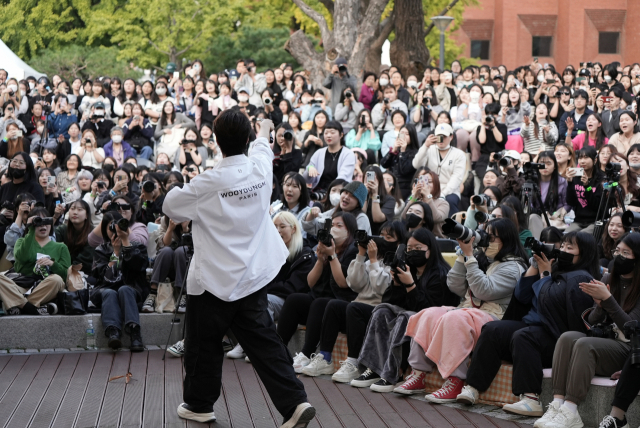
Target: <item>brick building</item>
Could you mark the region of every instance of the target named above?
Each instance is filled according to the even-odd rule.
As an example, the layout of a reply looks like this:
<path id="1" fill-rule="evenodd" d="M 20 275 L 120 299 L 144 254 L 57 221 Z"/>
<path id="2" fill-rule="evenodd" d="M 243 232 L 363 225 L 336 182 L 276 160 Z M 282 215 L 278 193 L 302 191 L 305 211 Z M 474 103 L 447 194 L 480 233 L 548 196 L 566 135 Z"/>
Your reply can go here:
<path id="1" fill-rule="evenodd" d="M 533 1 L 513 0 L 479 0 L 480 6 L 466 8 L 461 28 L 452 36 L 459 42 L 465 44 L 464 56 L 481 57 L 481 63 L 495 66 L 503 64 L 512 69 L 518 66 L 531 63 L 534 57 L 538 57 L 541 64 L 550 63 L 561 69 L 570 64 L 577 66 L 579 62 L 588 61 L 606 63 L 618 61 L 625 65 L 640 61 L 640 0 L 537 0 Z"/>

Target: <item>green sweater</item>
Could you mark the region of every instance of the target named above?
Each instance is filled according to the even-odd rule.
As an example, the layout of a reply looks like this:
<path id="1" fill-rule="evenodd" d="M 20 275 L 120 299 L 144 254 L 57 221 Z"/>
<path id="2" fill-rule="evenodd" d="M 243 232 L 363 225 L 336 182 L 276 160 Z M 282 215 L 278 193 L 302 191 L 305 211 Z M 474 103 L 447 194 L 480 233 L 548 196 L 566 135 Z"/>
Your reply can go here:
<path id="1" fill-rule="evenodd" d="M 50 241 L 42 248 L 35 238 L 35 228 L 30 227 L 26 236 L 22 238 L 18 239 L 14 248 L 15 264 L 14 266 L 16 271 L 24 275 L 33 275 L 33 271 L 38 253 L 49 255 L 54 262 L 51 268 L 51 273 L 59 275 L 66 283 L 67 272 L 71 262 L 69 251 L 65 244 Z"/>

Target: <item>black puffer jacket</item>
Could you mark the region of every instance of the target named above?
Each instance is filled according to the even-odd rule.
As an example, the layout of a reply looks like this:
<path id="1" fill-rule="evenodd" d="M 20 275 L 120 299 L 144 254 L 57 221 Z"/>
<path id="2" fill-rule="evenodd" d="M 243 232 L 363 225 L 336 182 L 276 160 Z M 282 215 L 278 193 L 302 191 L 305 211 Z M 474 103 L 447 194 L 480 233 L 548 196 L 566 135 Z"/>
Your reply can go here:
<path id="1" fill-rule="evenodd" d="M 110 258 L 113 253 L 113 248 L 110 243 L 105 242 L 96 248 L 93 264 L 92 275 L 98 281 L 96 285 L 95 290 L 103 288 L 110 288 L 117 291 L 121 286 L 126 285 L 134 288 L 139 294 L 140 300 L 144 300 L 149 292 L 149 287 L 146 280 L 146 270 L 148 266 L 148 260 L 146 246 L 141 244 L 136 244 L 129 247 L 123 247 L 120 256 L 119 262 L 111 267 L 109 266 Z"/>
<path id="2" fill-rule="evenodd" d="M 315 253 L 309 247 L 304 247 L 297 255 L 295 259 L 291 262 L 287 260 L 280 270 L 278 274 L 267 286 L 267 293 L 286 299 L 288 295 L 295 293 L 308 293 L 310 289 L 308 285 L 307 276 L 312 269 L 316 261 Z"/>
<path id="3" fill-rule="evenodd" d="M 422 277 L 416 281 L 416 286 L 412 291 L 407 292 L 405 286 L 395 286 L 392 282 L 382 296 L 382 303 L 387 303 L 398 306 L 409 311 L 418 312 L 426 308 L 442 306 L 458 306 L 461 298 L 447 288 L 446 277 L 442 277 L 438 269 L 434 269 L 424 273 Z"/>

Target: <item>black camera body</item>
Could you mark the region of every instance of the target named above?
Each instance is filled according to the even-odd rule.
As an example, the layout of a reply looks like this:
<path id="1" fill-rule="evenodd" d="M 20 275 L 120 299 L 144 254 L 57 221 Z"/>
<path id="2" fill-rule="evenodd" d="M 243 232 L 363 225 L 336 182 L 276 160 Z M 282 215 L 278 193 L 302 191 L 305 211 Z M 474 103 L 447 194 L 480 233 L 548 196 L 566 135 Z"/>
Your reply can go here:
<path id="1" fill-rule="evenodd" d="M 151 181 L 152 180 L 148 180 L 144 182 L 143 181 L 142 187 L 144 192 L 151 193 L 155 190 L 155 182 Z"/>
<path id="2" fill-rule="evenodd" d="M 479 229 L 475 231 L 461 224 L 450 218 L 446 218 L 443 227 L 442 225 L 443 234 L 448 237 L 455 240 L 460 240 L 467 243 L 474 237 L 473 247 L 481 247 L 485 248 L 490 245 L 488 233 L 483 230 Z"/>
<path id="3" fill-rule="evenodd" d="M 592 326 L 587 332 L 587 336 L 591 337 L 600 338 L 617 339 L 617 334 L 612 324 L 599 323 Z"/>
<path id="4" fill-rule="evenodd" d="M 37 227 L 49 225 L 53 225 L 53 218 L 51 217 L 41 217 L 35 216 L 37 217 L 34 217 L 31 224 L 33 227 Z"/>
<path id="5" fill-rule="evenodd" d="M 107 182 L 103 181 L 98 181 L 97 184 L 98 189 L 106 189 L 107 187 Z"/>
<path id="6" fill-rule="evenodd" d="M 389 104 L 390 100 L 388 98 L 384 98 L 383 101 L 384 104 Z"/>
<path id="7" fill-rule="evenodd" d="M 486 116 L 485 120 L 486 124 L 491 124 L 493 121 L 494 120 L 492 116 Z M 495 158 L 495 153 L 494 155 L 494 160 Z"/>
<path id="8" fill-rule="evenodd" d="M 491 199 L 485 194 L 478 194 L 480 195 L 475 195 L 471 197 L 472 202 L 476 205 L 484 205 L 489 206 L 491 203 Z"/>
<path id="9" fill-rule="evenodd" d="M 373 240 L 375 244 L 379 247 L 384 240 L 383 236 L 369 236 L 365 230 L 357 230 L 355 234 L 355 241 L 358 245 L 362 247 L 367 248 L 369 241 Z"/>
<path id="10" fill-rule="evenodd" d="M 541 170 L 546 168 L 546 165 L 542 163 L 536 163 L 528 162 L 523 165 L 523 170 L 528 171 Z"/>
<path id="11" fill-rule="evenodd" d="M 345 97 L 347 98 L 351 98 L 353 97 L 353 93 L 350 91 L 346 91 L 345 93 Z"/>
<path id="12" fill-rule="evenodd" d="M 293 140 L 293 135 L 292 131 L 288 130 L 285 130 L 283 134 L 283 136 L 284 140 L 291 141 Z"/>
<path id="13" fill-rule="evenodd" d="M 122 231 L 126 231 L 129 227 L 129 220 L 125 219 L 126 218 L 122 218 L 117 221 L 118 222 L 113 222 L 109 225 L 109 229 L 112 233 L 117 234 L 116 226 Z"/>
<path id="14" fill-rule="evenodd" d="M 326 219 L 324 223 L 322 228 L 318 232 L 317 237 L 319 242 L 328 247 L 332 246 L 333 237 L 330 232 L 332 225 L 332 219 Z"/>
<path id="15" fill-rule="evenodd" d="M 640 366 L 640 324 L 637 320 L 633 320 L 625 323 L 623 329 L 625 337 L 629 340 L 631 345 L 631 364 L 634 366 Z"/>
<path id="16" fill-rule="evenodd" d="M 193 248 L 193 238 L 191 233 L 184 233 L 181 235 L 181 239 L 180 246 L 186 246 L 190 248 Z"/>
<path id="17" fill-rule="evenodd" d="M 348 70 L 346 65 L 342 64 L 338 66 L 338 69 L 340 73 L 347 73 Z"/>
<path id="18" fill-rule="evenodd" d="M 611 181 L 615 181 L 619 178 L 621 170 L 621 165 L 620 163 L 612 162 L 608 162 L 605 168 L 605 174 L 607 178 Z"/>
<path id="19" fill-rule="evenodd" d="M 560 251 L 555 248 L 554 244 L 549 244 L 543 243 L 533 237 L 528 237 L 525 241 L 524 248 L 533 251 L 531 252 L 540 256 L 543 254 L 550 260 L 553 258 L 558 258 Z"/>
<path id="20" fill-rule="evenodd" d="M 367 126 L 366 120 L 363 114 L 360 118 L 360 121 L 359 126 L 362 128 L 366 128 Z"/>
<path id="21" fill-rule="evenodd" d="M 428 107 L 431 102 L 431 98 L 429 97 L 424 97 L 422 101 L 423 106 Z"/>
<path id="22" fill-rule="evenodd" d="M 6 209 L 10 211 L 15 211 L 15 206 L 12 202 L 7 200 L 8 201 L 3 202 L 1 207 L 2 209 Z"/>
<path id="23" fill-rule="evenodd" d="M 400 244 L 394 253 L 388 253 L 385 255 L 383 263 L 390 267 L 391 271 L 397 274 L 399 268 L 404 271 L 408 270 L 407 269 L 406 260 L 406 244 Z"/>

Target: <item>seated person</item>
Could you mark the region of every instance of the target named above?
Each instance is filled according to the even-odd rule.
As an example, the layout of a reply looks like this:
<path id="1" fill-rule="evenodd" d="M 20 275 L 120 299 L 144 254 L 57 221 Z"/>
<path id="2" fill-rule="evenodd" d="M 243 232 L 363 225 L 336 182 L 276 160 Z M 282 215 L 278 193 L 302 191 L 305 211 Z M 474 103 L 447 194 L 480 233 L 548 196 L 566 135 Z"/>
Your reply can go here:
<path id="1" fill-rule="evenodd" d="M 407 104 L 397 98 L 397 90 L 393 85 L 389 85 L 384 88 L 384 100 L 374 106 L 371 113 L 371 118 L 373 126 L 380 131 L 391 131 L 394 129 L 394 125 L 392 121 L 392 114 L 395 110 L 399 110 L 403 112 L 406 119 L 408 112 Z"/>
<path id="2" fill-rule="evenodd" d="M 124 324 L 125 331 L 131 336 L 131 352 L 142 352 L 144 348 L 141 335 L 139 312 L 139 306 L 149 292 L 146 280 L 146 269 L 148 265 L 146 245 L 130 241 L 131 229 L 123 230 L 121 222 L 124 218 L 118 212 L 110 211 L 104 215 L 101 225 L 101 233 L 105 239 L 96 250 L 93 266 L 93 277 L 97 279 L 97 283 L 90 297 L 91 301 L 101 310 L 101 317 L 109 347 L 114 350 L 121 348 L 122 344 L 120 339 Z"/>
<path id="3" fill-rule="evenodd" d="M 128 197 L 124 196 L 117 196 L 111 201 L 106 201 L 102 208 L 103 212 L 107 212 L 112 210 L 118 212 L 121 216 L 129 221 L 129 227 L 131 231 L 129 238 L 134 244 L 141 244 L 146 246 L 148 242 L 148 231 L 146 225 L 140 222 L 135 221 L 136 215 L 136 207 Z M 89 244 L 95 248 L 104 243 L 102 223 L 89 234 Z"/>
<path id="4" fill-rule="evenodd" d="M 27 220 L 28 231 L 25 237 L 18 239 L 14 248 L 15 262 L 13 272 L 8 272 L 0 275 L 0 298 L 8 315 L 44 315 L 57 313 L 56 303 L 49 303 L 56 298 L 58 293 L 64 290 L 68 269 L 71 263 L 69 252 L 65 244 L 58 243 L 52 238 L 53 232 L 52 220 L 45 208 L 36 208 L 31 211 Z M 40 281 L 37 287 L 25 298 L 24 294 L 34 286 L 36 281 Z M 35 218 L 44 220 L 38 220 L 34 223 Z"/>
<path id="5" fill-rule="evenodd" d="M 13 216 L 14 221 L 7 228 L 4 237 L 4 242 L 6 245 L 7 252 L 6 259 L 11 262 L 15 260 L 13 252 L 16 242 L 26 234 L 27 230 L 26 224 L 31 210 L 35 205 L 34 197 L 31 194 L 25 193 L 23 194 L 19 194 L 13 204 L 14 205 Z M 3 214 L 1 217 L 2 221 L 9 221 Z"/>
<path id="6" fill-rule="evenodd" d="M 148 173 L 142 178 L 141 195 L 137 212 L 137 221 L 141 222 L 144 225 L 155 222 L 162 214 L 162 206 L 165 195 L 165 188 L 161 176 L 156 173 Z"/>
<path id="7" fill-rule="evenodd" d="M 315 191 L 320 190 L 326 190 L 331 182 L 337 178 L 341 178 L 345 180 L 351 180 L 355 166 L 355 156 L 351 150 L 345 147 L 343 130 L 341 125 L 336 122 L 330 122 L 326 124 L 324 132 L 324 140 L 327 146 L 316 151 L 311 158 L 307 167 L 303 175 L 307 181 Z"/>
<path id="8" fill-rule="evenodd" d="M 65 224 L 57 227 L 55 231 L 56 242 L 63 243 L 66 245 L 70 253 L 73 269 L 83 271 L 88 277 L 92 272 L 92 267 L 94 256 L 94 248 L 89 245 L 88 240 L 89 234 L 93 228 L 91 221 L 89 204 L 83 200 L 78 200 L 70 204 L 68 211 L 68 219 Z"/>

